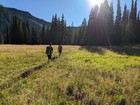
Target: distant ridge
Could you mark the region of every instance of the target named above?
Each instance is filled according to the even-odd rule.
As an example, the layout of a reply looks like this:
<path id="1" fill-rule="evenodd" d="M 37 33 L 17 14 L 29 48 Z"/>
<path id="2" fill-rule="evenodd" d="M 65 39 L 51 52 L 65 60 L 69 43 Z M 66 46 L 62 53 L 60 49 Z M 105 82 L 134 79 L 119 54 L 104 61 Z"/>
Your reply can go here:
<path id="1" fill-rule="evenodd" d="M 50 27 L 51 23 L 46 21 L 42 19 L 36 18 L 38 17 L 33 16 L 28 12 L 20 10 L 13 8 L 11 8 L 0 6 L 0 31 L 1 33 L 5 33 L 6 28 L 7 26 L 9 27 L 12 22 L 12 17 L 16 15 L 17 16 L 23 21 L 26 21 L 24 22 L 28 21 L 31 27 L 34 27 L 39 30 L 40 29 L 42 28 L 43 24 L 45 24 L 45 26 Z"/>

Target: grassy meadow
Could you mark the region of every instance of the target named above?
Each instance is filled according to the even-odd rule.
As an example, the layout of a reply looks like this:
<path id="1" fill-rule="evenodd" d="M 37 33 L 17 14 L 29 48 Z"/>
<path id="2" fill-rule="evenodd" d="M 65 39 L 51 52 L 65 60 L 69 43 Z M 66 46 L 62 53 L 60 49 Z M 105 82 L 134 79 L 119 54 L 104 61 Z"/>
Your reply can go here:
<path id="1" fill-rule="evenodd" d="M 112 47 L 105 47 L 107 48 L 99 47 L 91 47 L 69 46 L 63 46 L 63 52 L 61 56 L 54 60 L 49 64 L 47 64 L 47 60 L 45 53 L 45 46 L 37 46 L 15 45 L 0 45 L 0 105 L 139 105 L 140 103 L 140 45 L 134 46 Z M 42 63 L 46 63 L 42 68 L 33 72 L 29 77 L 19 79 L 14 82 L 13 79 L 17 77 L 26 71 L 39 65 L 44 64 Z M 57 46 L 53 46 L 54 50 L 53 56 L 58 56 L 57 50 Z"/>

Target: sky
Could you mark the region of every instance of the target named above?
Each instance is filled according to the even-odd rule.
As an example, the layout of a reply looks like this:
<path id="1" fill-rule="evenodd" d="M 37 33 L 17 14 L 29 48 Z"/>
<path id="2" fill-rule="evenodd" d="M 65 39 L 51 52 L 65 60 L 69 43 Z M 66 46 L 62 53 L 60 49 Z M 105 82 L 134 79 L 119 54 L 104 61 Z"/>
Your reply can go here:
<path id="1" fill-rule="evenodd" d="M 7 7 L 15 8 L 20 10 L 27 11 L 33 15 L 34 16 L 49 22 L 51 22 L 52 18 L 52 16 L 56 13 L 58 17 L 61 17 L 63 13 L 66 20 L 67 26 L 72 24 L 72 21 L 74 26 L 78 26 L 81 25 L 82 22 L 85 17 L 88 20 L 91 8 L 94 6 L 92 5 L 91 4 L 90 0 L 0 0 L 0 5 L 4 5 L 2 6 Z M 123 12 L 124 5 L 127 4 L 129 11 L 131 7 L 131 1 L 133 0 L 120 0 L 121 2 L 121 9 Z M 108 0 L 109 2 L 113 1 L 114 7 L 114 16 L 116 13 L 117 0 Z M 140 10 L 140 0 L 138 0 L 138 10 Z M 97 1 L 99 1 L 99 0 L 91 0 L 93 1 L 92 3 L 96 4 Z M 100 0 L 100 1 L 104 1 L 105 0 Z"/>

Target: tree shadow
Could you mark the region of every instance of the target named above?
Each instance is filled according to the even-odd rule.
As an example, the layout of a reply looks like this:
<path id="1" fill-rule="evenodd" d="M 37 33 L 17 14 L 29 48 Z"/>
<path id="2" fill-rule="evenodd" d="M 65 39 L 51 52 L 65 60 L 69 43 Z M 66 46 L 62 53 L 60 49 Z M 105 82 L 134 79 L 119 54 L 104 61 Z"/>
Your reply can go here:
<path id="1" fill-rule="evenodd" d="M 104 55 L 106 51 L 107 50 L 103 47 L 93 46 L 81 46 L 80 49 L 81 50 L 85 49 L 89 51 L 89 52 L 93 52 L 98 53 L 102 55 Z"/>
<path id="2" fill-rule="evenodd" d="M 140 45 L 135 45 L 133 46 L 121 46 L 109 47 L 111 48 L 108 47 L 107 49 L 118 53 L 124 55 L 136 56 L 140 56 Z"/>
<path id="3" fill-rule="evenodd" d="M 90 46 L 83 46 L 79 48 L 81 49 L 85 49 L 91 52 L 95 52 L 100 54 L 103 55 L 105 54 L 106 50 L 109 50 L 122 55 L 138 56 L 140 56 L 140 45 L 132 45 L 130 46 L 105 46 L 101 47 L 95 46 L 96 47 Z"/>

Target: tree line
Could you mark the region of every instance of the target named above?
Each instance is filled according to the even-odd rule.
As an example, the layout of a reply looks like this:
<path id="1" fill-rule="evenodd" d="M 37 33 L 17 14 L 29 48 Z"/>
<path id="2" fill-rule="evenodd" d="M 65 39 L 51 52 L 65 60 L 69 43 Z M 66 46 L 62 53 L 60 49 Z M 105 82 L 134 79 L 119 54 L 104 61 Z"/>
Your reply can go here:
<path id="1" fill-rule="evenodd" d="M 19 17 L 15 16 L 13 18 L 12 24 L 6 29 L 6 33 L 4 36 L 0 33 L 0 41 L 1 43 L 12 44 L 47 44 L 51 42 L 54 44 L 58 44 L 60 43 L 70 45 L 95 45 L 106 46 L 111 45 L 132 44 L 139 44 L 140 42 L 140 12 L 137 12 L 137 0 L 132 0 L 131 9 L 132 10 L 128 10 L 126 3 L 124 6 L 123 13 L 120 4 L 120 0 L 118 0 L 117 7 L 116 16 L 114 20 L 114 16 L 113 3 L 109 4 L 107 0 L 105 0 L 101 5 L 100 7 L 96 6 L 92 9 L 90 13 L 88 23 L 84 17 L 84 19 L 82 23 L 79 27 L 73 27 L 73 22 L 71 26 L 66 26 L 66 21 L 63 14 L 61 18 L 56 15 L 58 14 L 55 14 L 52 18 L 51 26 L 49 27 L 42 25 L 42 29 L 38 29 L 34 27 L 31 26 L 28 21 L 22 21 Z"/>
<path id="2" fill-rule="evenodd" d="M 5 29 L 6 30 L 4 35 L 2 34 L 0 34 L 0 43 L 9 44 L 32 44 L 30 45 L 37 44 L 49 44 L 51 41 L 54 44 L 60 44 L 58 43 L 69 44 L 76 44 L 75 36 L 77 36 L 76 34 L 78 33 L 76 29 L 76 31 L 73 31 L 74 29 L 73 23 L 71 26 L 67 27 L 66 24 L 66 20 L 64 19 L 64 15 L 62 15 L 61 20 L 59 16 L 58 18 L 56 13 L 52 18 L 51 26 L 50 27 L 43 24 L 41 29 L 39 29 L 30 25 L 28 21 L 24 21 L 17 16 L 13 16 L 12 18 L 12 22 L 10 26 Z"/>
<path id="3" fill-rule="evenodd" d="M 8 27 L 7 27 L 5 36 L 4 37 L 4 43 L 7 44 L 41 44 L 44 42 L 41 40 L 44 40 L 44 37 L 41 37 L 45 34 L 44 32 L 45 28 L 44 30 L 44 25 L 43 25 L 41 30 L 37 29 L 37 28 L 30 25 L 28 21 L 24 21 L 22 20 L 17 16 L 13 16 L 12 19 L 12 24 Z"/>
<path id="4" fill-rule="evenodd" d="M 120 0 L 118 0 L 117 7 L 117 9 L 115 21 L 114 20 L 114 16 L 113 3 L 109 4 L 107 0 L 105 0 L 104 3 L 101 4 L 100 8 L 97 6 L 96 6 L 91 10 L 89 18 L 88 24 L 85 35 L 83 44 L 86 45 L 112 45 L 131 44 L 135 44 L 140 43 L 140 12 L 137 13 L 137 0 L 132 0 L 131 10 L 130 11 L 127 9 L 127 5 L 125 4 L 123 12 L 123 15 L 122 13 L 120 4 Z M 83 35 L 82 36 L 83 38 Z"/>

